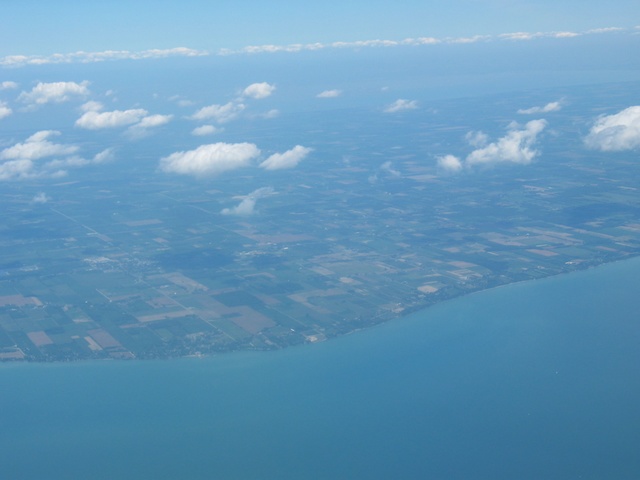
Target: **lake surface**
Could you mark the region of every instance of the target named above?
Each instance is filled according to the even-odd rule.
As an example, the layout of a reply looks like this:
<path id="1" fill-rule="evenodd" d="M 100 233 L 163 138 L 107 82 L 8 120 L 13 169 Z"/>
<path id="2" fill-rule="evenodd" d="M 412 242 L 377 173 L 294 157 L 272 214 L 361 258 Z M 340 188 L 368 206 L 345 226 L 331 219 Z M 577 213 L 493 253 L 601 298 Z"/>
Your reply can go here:
<path id="1" fill-rule="evenodd" d="M 0 364 L 0 478 L 15 479 L 537 479 L 631 479 L 640 477 L 640 258 L 573 274 L 499 288 L 447 302 L 405 318 L 322 344 L 271 352 L 230 354 L 212 358 L 141 362 L 106 362 L 67 364 Z"/>

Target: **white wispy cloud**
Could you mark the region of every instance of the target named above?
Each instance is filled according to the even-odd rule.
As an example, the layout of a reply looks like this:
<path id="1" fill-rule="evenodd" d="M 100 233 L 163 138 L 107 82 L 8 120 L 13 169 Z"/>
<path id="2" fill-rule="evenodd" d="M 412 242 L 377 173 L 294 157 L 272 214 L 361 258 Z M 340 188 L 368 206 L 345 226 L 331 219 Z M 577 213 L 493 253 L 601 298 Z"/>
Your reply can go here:
<path id="1" fill-rule="evenodd" d="M 395 113 L 403 111 L 417 109 L 418 105 L 417 101 L 413 100 L 399 99 L 394 102 L 386 107 L 382 110 L 386 113 Z"/>
<path id="2" fill-rule="evenodd" d="M 267 170 L 276 170 L 295 168 L 312 150 L 311 148 L 300 146 L 302 145 L 297 145 L 286 152 L 273 154 L 260 164 L 259 166 Z"/>
<path id="3" fill-rule="evenodd" d="M 125 50 L 110 50 L 99 52 L 86 52 L 82 51 L 70 53 L 58 53 L 46 56 L 36 55 L 11 55 L 0 58 L 0 66 L 9 67 L 20 67 L 30 65 L 65 64 L 72 63 L 91 63 L 115 60 L 130 60 L 153 59 L 180 56 L 192 57 L 209 55 L 210 52 L 183 47 L 177 47 L 169 49 L 153 49 L 136 52 Z"/>
<path id="4" fill-rule="evenodd" d="M 126 132 L 129 137 L 136 139 L 142 138 L 150 135 L 152 129 L 165 125 L 173 119 L 173 115 L 167 115 L 155 114 L 153 115 L 145 116 L 137 123 L 129 127 Z"/>
<path id="5" fill-rule="evenodd" d="M 547 104 L 543 106 L 536 106 L 525 109 L 520 109 L 516 112 L 519 114 L 535 114 L 552 112 L 561 110 L 562 106 L 562 101 L 554 101 Z"/>
<path id="6" fill-rule="evenodd" d="M 247 143 L 236 143 L 232 144 L 219 142 L 219 143 L 202 145 L 194 150 L 176 152 L 160 160 L 160 168 L 163 172 L 198 176 L 213 175 L 244 167 L 249 166 L 252 160 L 259 155 L 260 151 L 255 144 Z"/>
<path id="7" fill-rule="evenodd" d="M 90 93 L 88 88 L 89 82 L 85 81 L 80 83 L 72 82 L 56 82 L 46 83 L 40 82 L 29 92 L 24 91 L 19 95 L 18 100 L 33 106 L 37 105 L 41 105 L 49 103 L 61 103 L 71 100 L 72 98 L 85 97 Z"/>
<path id="8" fill-rule="evenodd" d="M 331 90 L 327 90 L 323 91 L 316 95 L 317 98 L 335 98 L 341 95 L 342 91 L 338 89 L 333 89 Z"/>
<path id="9" fill-rule="evenodd" d="M 598 117 L 585 139 L 586 145 L 590 148 L 606 151 L 620 151 L 640 148 L 640 106 L 631 106 L 615 114 Z"/>
<path id="10" fill-rule="evenodd" d="M 67 175 L 69 168 L 76 168 L 92 164 L 104 163 L 114 157 L 111 149 L 104 150 L 90 159 L 85 159 L 77 154 L 80 148 L 76 145 L 54 143 L 51 138 L 60 135 L 59 131 L 47 130 L 37 132 L 29 137 L 25 141 L 4 149 L 0 153 L 0 180 L 18 180 L 30 178 L 53 178 Z"/>
<path id="11" fill-rule="evenodd" d="M 237 118 L 240 113 L 247 107 L 244 104 L 231 101 L 223 105 L 215 104 L 201 108 L 190 117 L 195 120 L 214 120 L 219 123 L 225 123 Z"/>
<path id="12" fill-rule="evenodd" d="M 149 113 L 144 109 L 130 109 L 128 110 L 118 110 L 102 112 L 98 110 L 90 110 L 85 112 L 74 124 L 81 128 L 92 130 L 115 128 L 132 125 L 141 121 Z"/>
<path id="13" fill-rule="evenodd" d="M 272 187 L 262 187 L 241 198 L 241 202 L 236 206 L 232 208 L 225 208 L 220 212 L 224 215 L 233 215 L 246 216 L 251 215 L 255 212 L 255 208 L 257 200 L 274 194 L 276 193 Z"/>
<path id="14" fill-rule="evenodd" d="M 50 199 L 44 192 L 40 192 L 33 197 L 31 201 L 34 203 L 42 204 L 46 203 L 51 200 Z"/>
<path id="15" fill-rule="evenodd" d="M 401 175 L 400 171 L 397 170 L 393 168 L 393 165 L 391 161 L 385 161 L 380 167 L 380 171 L 384 172 L 393 177 L 400 177 Z"/>
<path id="16" fill-rule="evenodd" d="M 12 110 L 11 108 L 7 106 L 6 102 L 0 101 L 0 119 L 7 117 L 12 114 Z"/>
<path id="17" fill-rule="evenodd" d="M 214 134 L 218 133 L 222 130 L 218 127 L 211 125 L 203 125 L 193 129 L 191 133 L 195 136 L 205 136 Z"/>
<path id="18" fill-rule="evenodd" d="M 480 42 L 499 41 L 532 40 L 540 38 L 550 38 L 563 39 L 586 35 L 628 32 L 633 35 L 638 30 L 616 27 L 604 27 L 591 29 L 583 32 L 564 31 L 542 32 L 513 32 L 494 35 L 474 35 L 459 37 L 446 37 L 442 38 L 428 37 L 416 37 L 399 40 L 381 39 L 346 41 L 299 43 L 284 45 L 267 44 L 263 45 L 251 45 L 236 49 L 221 48 L 214 55 L 260 54 L 267 53 L 313 51 L 328 49 L 335 49 L 386 48 L 404 46 L 428 46 L 442 44 L 470 44 Z M 208 51 L 182 47 L 167 49 L 153 49 L 136 52 L 125 50 L 110 50 L 98 52 L 89 52 L 57 53 L 50 55 L 11 55 L 0 58 L 0 67 L 19 67 L 29 65 L 40 65 L 70 63 L 89 63 L 116 60 L 132 60 L 155 59 L 176 56 L 195 57 L 211 55 Z"/>
<path id="19" fill-rule="evenodd" d="M 20 86 L 17 82 L 11 81 L 2 81 L 4 82 L 0 82 L 0 90 L 16 89 Z"/>
<path id="20" fill-rule="evenodd" d="M 242 93 L 244 97 L 248 97 L 256 99 L 261 99 L 269 97 L 276 89 L 275 85 L 272 85 L 266 82 L 262 82 L 260 83 L 254 83 L 245 88 Z"/>

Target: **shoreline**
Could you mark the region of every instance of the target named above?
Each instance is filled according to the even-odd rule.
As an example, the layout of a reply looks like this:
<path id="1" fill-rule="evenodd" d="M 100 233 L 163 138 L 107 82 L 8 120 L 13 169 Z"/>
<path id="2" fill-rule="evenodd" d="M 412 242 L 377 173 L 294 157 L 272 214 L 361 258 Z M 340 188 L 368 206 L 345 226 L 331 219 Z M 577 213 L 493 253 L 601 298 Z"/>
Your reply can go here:
<path id="1" fill-rule="evenodd" d="M 204 360 L 236 354 L 259 354 L 282 351 L 294 348 L 302 348 L 335 340 L 379 327 L 428 310 L 433 307 L 452 301 L 508 287 L 551 279 L 567 275 L 583 273 L 608 266 L 640 259 L 640 255 L 630 255 L 630 256 L 594 265 L 587 265 L 586 267 L 558 273 L 538 278 L 526 279 L 479 289 L 436 301 L 430 304 L 418 307 L 408 312 L 404 311 L 394 317 L 363 327 L 359 327 L 338 335 L 327 337 L 322 340 L 313 342 L 309 341 L 299 344 L 269 349 L 259 349 L 241 348 L 220 352 L 205 354 L 198 352 L 186 355 L 162 356 L 151 358 L 94 358 L 63 360 L 9 359 L 0 360 L 0 369 L 7 366 L 30 365 L 77 365 L 112 363 L 124 364 L 132 362 L 166 362 L 180 360 Z"/>

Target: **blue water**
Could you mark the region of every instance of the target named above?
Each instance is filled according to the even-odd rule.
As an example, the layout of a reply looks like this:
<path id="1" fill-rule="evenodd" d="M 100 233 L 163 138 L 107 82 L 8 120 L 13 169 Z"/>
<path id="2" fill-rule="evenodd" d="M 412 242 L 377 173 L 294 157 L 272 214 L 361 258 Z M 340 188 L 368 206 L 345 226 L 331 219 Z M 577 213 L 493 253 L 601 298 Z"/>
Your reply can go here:
<path id="1" fill-rule="evenodd" d="M 14 479 L 605 479 L 640 479 L 640 258 L 574 274 L 508 286 L 450 301 L 398 321 L 322 344 L 268 353 L 238 353 L 213 358 L 167 361 L 0 365 L 0 479 Z"/>

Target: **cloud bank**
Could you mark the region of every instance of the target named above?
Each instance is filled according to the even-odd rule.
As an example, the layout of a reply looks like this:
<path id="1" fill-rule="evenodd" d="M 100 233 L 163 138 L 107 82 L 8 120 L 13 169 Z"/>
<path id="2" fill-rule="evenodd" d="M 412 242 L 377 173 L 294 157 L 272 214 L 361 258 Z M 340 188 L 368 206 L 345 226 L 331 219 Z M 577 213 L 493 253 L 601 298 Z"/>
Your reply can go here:
<path id="1" fill-rule="evenodd" d="M 270 156 L 258 166 L 267 170 L 277 170 L 295 168 L 313 149 L 297 145 L 295 147 L 283 153 L 277 153 Z"/>
<path id="2" fill-rule="evenodd" d="M 605 151 L 619 151 L 636 149 L 640 148 L 640 106 L 631 106 L 615 114 L 606 116 L 602 116 L 596 120 L 585 140 L 586 145 L 590 148 Z"/>
<path id="3" fill-rule="evenodd" d="M 49 56 L 33 55 L 29 56 L 23 55 L 11 55 L 0 58 L 0 66 L 9 67 L 20 67 L 30 65 L 65 64 L 72 63 L 91 63 L 115 60 L 131 60 L 154 59 L 181 56 L 192 57 L 209 55 L 210 52 L 183 47 L 178 47 L 169 49 L 153 49 L 137 52 L 133 52 L 126 50 L 110 50 L 99 52 L 86 52 L 82 51 L 71 53 L 57 53 Z"/>
<path id="4" fill-rule="evenodd" d="M 176 152 L 160 160 L 160 169 L 167 173 L 174 173 L 197 176 L 211 176 L 250 165 L 251 161 L 259 155 L 260 151 L 255 144 L 247 143 L 236 143 L 232 144 L 219 142 L 219 143 L 202 145 L 194 150 Z"/>
<path id="5" fill-rule="evenodd" d="M 215 55 L 223 56 L 228 55 L 312 51 L 327 49 L 366 48 L 385 48 L 403 46 L 425 46 L 443 44 L 468 44 L 480 42 L 503 41 L 531 41 L 544 38 L 567 39 L 588 35 L 617 34 L 626 32 L 633 35 L 636 29 L 632 28 L 608 27 L 592 28 L 583 32 L 564 31 L 542 32 L 514 32 L 495 35 L 474 35 L 462 37 L 446 37 L 442 38 L 428 37 L 415 37 L 398 40 L 380 39 L 365 40 L 304 43 L 299 43 L 284 45 L 251 45 L 236 49 L 223 48 L 217 51 Z M 82 63 L 89 63 L 120 60 L 133 60 L 156 59 L 179 56 L 188 57 L 195 57 L 212 55 L 208 51 L 182 47 L 166 49 L 152 49 L 136 52 L 125 50 L 109 50 L 98 52 L 87 52 L 81 51 L 70 53 L 56 53 L 48 56 L 40 55 L 11 55 L 0 58 L 0 67 L 21 67 L 29 65 L 36 65 Z"/>

